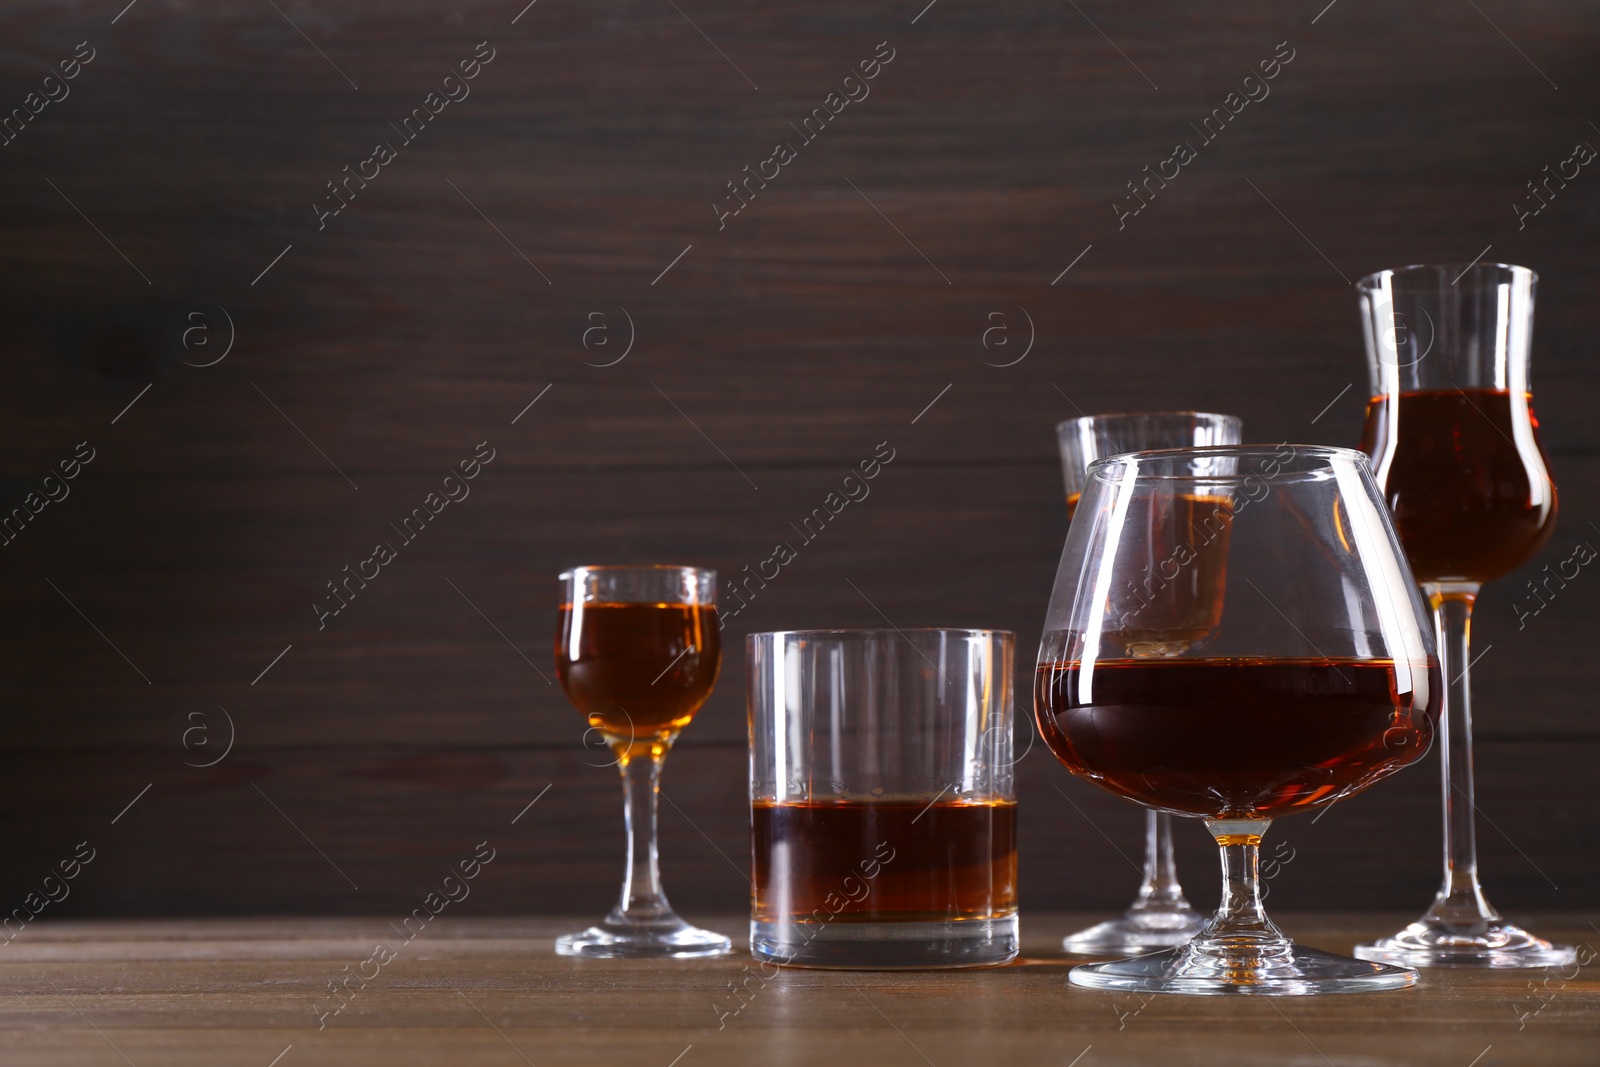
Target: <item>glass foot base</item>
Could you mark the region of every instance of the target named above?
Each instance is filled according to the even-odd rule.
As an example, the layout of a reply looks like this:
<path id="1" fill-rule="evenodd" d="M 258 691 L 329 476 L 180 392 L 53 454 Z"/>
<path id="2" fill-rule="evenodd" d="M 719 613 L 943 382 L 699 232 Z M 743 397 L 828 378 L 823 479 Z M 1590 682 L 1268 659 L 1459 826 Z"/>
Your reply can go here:
<path id="1" fill-rule="evenodd" d="M 667 919 L 644 923 L 627 923 L 610 918 L 584 931 L 563 936 L 555 941 L 557 955 L 599 958 L 691 958 L 724 955 L 731 951 L 731 939 L 723 935 L 691 926 L 674 916 Z"/>
<path id="2" fill-rule="evenodd" d="M 1072 985 L 1104 990 L 1201 995 L 1252 995 L 1285 996 L 1379 991 L 1409 987 L 1419 979 L 1415 970 L 1353 959 L 1292 944 L 1278 952 L 1256 952 L 1227 958 L 1198 950 L 1191 945 L 1124 960 L 1076 966 L 1068 975 Z"/>
<path id="3" fill-rule="evenodd" d="M 1121 918 L 1100 923 L 1069 935 L 1062 940 L 1062 948 L 1068 955 L 1087 956 L 1134 956 L 1187 944 L 1200 930 L 1206 919 L 1191 908 L 1177 909 L 1130 911 Z"/>
<path id="4" fill-rule="evenodd" d="M 1410 967 L 1531 968 L 1564 966 L 1575 961 L 1577 952 L 1571 946 L 1555 944 L 1537 937 L 1517 926 L 1498 918 L 1469 925 L 1454 925 L 1426 917 L 1411 924 L 1397 934 L 1372 943 L 1357 946 L 1353 953 L 1360 959 Z"/>

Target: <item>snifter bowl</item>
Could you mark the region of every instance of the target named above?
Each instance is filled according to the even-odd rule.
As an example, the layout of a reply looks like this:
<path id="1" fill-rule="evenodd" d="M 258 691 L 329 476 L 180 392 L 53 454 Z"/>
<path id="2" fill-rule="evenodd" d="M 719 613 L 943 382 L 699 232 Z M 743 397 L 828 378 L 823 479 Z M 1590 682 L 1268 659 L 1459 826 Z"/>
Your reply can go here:
<path id="1" fill-rule="evenodd" d="M 1070 981 L 1087 987 L 1175 993 L 1295 995 L 1399 988 L 1416 982 L 1415 970 L 1335 956 L 1295 944 L 1266 917 L 1260 895 L 1259 845 L 1274 818 L 1326 808 L 1421 758 L 1430 745 L 1442 685 L 1427 616 L 1364 455 L 1347 449 L 1285 444 L 1218 446 L 1132 453 L 1094 463 L 1062 556 L 1037 663 L 1035 709 L 1041 737 L 1068 770 L 1119 796 L 1180 816 L 1202 819 L 1220 847 L 1223 873 L 1222 905 L 1191 942 L 1173 949 L 1073 969 Z"/>

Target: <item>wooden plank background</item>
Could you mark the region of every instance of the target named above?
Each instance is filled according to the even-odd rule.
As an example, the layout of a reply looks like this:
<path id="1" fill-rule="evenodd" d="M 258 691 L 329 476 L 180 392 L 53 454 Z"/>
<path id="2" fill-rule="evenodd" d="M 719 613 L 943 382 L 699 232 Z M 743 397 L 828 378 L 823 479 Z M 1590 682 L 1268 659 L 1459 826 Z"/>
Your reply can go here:
<path id="1" fill-rule="evenodd" d="M 581 744 L 582 722 L 549 681 L 556 570 L 574 562 L 683 560 L 735 572 L 756 562 L 882 441 L 895 460 L 730 626 L 731 633 L 810 625 L 983 625 L 1016 629 L 1027 670 L 1065 526 L 1052 425 L 1081 411 L 1199 407 L 1240 413 L 1252 439 L 1355 443 L 1365 380 L 1352 280 L 1373 268 L 1486 256 L 1541 270 L 1535 390 L 1563 510 L 1549 550 L 1483 600 L 1476 633 L 1482 847 L 1491 895 L 1506 910 L 1592 908 L 1599 878 L 1593 657 L 1598 579 L 1585 573 L 1520 630 L 1512 604 L 1528 578 L 1600 534 L 1600 427 L 1595 418 L 1600 177 L 1585 169 L 1520 229 L 1513 206 L 1581 141 L 1600 145 L 1600 11 L 1585 3 L 1107 3 L 711 4 L 649 0 L 421 2 L 13 3 L 0 10 L 0 107 L 19 107 L 85 41 L 94 57 L 0 152 L 0 506 L 17 507 L 84 440 L 95 459 L 0 552 L 1 909 L 9 910 L 84 839 L 98 855 L 53 915 L 406 911 L 473 842 L 493 840 L 506 868 L 472 908 L 597 914 L 614 896 L 622 850 L 615 775 Z M 1279 828 L 1296 851 L 1272 889 L 1286 907 L 1421 908 L 1437 877 L 1437 784 L 1429 764 L 1328 815 Z M 667 765 L 663 831 L 668 888 L 683 910 L 738 911 L 745 896 L 743 665 L 736 640 L 716 694 Z M 1028 908 L 1111 908 L 1131 893 L 1139 813 L 1068 776 L 1040 749 L 1022 764 L 1023 899 Z M 484 440 L 496 458 L 398 559 L 321 631 L 312 604 Z M 1112 206 L 1264 60 L 1293 52 L 1269 88 L 1122 229 Z M 723 229 L 712 206 L 881 45 L 893 61 Z M 494 58 L 411 144 L 392 129 L 485 40 Z M 398 155 L 322 230 L 312 205 L 382 140 Z M 1211 846 L 1186 825 L 1182 858 L 1195 901 L 1215 900 Z"/>

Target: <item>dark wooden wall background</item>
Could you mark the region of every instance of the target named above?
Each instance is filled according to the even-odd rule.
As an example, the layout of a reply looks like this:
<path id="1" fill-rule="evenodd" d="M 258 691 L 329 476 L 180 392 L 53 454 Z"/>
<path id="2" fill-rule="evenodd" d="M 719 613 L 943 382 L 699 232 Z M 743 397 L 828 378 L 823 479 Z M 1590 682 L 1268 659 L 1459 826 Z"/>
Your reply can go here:
<path id="1" fill-rule="evenodd" d="M 98 854 L 54 913 L 405 912 L 481 839 L 499 849 L 472 909 L 597 913 L 613 899 L 622 855 L 617 785 L 549 676 L 556 569 L 578 561 L 694 561 L 734 572 L 757 561 L 883 440 L 894 462 L 738 617 L 720 688 L 666 767 L 663 833 L 668 888 L 683 910 L 741 909 L 746 889 L 742 633 L 817 624 L 1011 627 L 1030 661 L 1065 525 L 1052 425 L 1081 411 L 1190 406 L 1241 413 L 1253 439 L 1355 443 L 1365 386 L 1353 280 L 1369 270 L 1419 261 L 1511 260 L 1541 270 L 1535 390 L 1563 506 L 1556 539 L 1527 572 L 1490 589 L 1477 624 L 1481 838 L 1491 895 L 1505 909 L 1593 907 L 1599 875 L 1594 648 L 1600 575 L 1588 570 L 1521 630 L 1512 605 L 1526 579 L 1600 533 L 1600 420 L 1595 419 L 1600 172 L 1589 166 L 1520 231 L 1512 205 L 1582 140 L 1600 146 L 1600 9 L 1579 0 L 1241 3 L 899 3 L 564 0 L 382 4 L 329 0 L 10 3 L 0 15 L 0 106 L 14 108 L 83 40 L 96 57 L 0 154 L 0 472 L 9 509 L 86 439 L 97 458 L 0 553 L 0 911 L 9 911 L 84 839 Z M 1438 876 L 1437 770 L 1430 761 L 1326 816 L 1279 828 L 1296 853 L 1273 883 L 1274 906 L 1420 909 Z M 1133 889 L 1138 812 L 1067 776 L 1040 748 L 1022 763 L 1025 905 L 1110 908 Z M 321 632 L 311 604 L 483 440 L 494 462 Z M 1294 60 L 1154 202 L 1119 231 L 1111 204 L 1285 40 Z M 724 230 L 709 206 L 885 40 L 893 63 Z M 484 40 L 494 61 L 321 232 L 311 205 Z M 1183 860 L 1194 898 L 1215 900 L 1210 844 L 1186 825 Z"/>

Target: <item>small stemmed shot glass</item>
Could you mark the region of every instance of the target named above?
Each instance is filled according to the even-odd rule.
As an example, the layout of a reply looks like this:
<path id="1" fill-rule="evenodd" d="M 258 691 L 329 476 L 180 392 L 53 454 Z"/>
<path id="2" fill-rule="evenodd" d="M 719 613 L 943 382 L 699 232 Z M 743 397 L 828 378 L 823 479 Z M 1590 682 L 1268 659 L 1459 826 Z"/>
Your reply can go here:
<path id="1" fill-rule="evenodd" d="M 558 676 L 567 697 L 613 750 L 622 777 L 628 856 L 619 902 L 600 924 L 556 940 L 558 954 L 597 957 L 699 957 L 726 954 L 732 946 L 729 937 L 691 926 L 674 913 L 662 888 L 658 869 L 657 818 L 660 767 L 674 740 L 710 696 L 720 671 L 721 645 L 715 602 L 716 571 L 682 566 L 580 566 L 560 575 L 564 589 L 555 648 Z"/>

